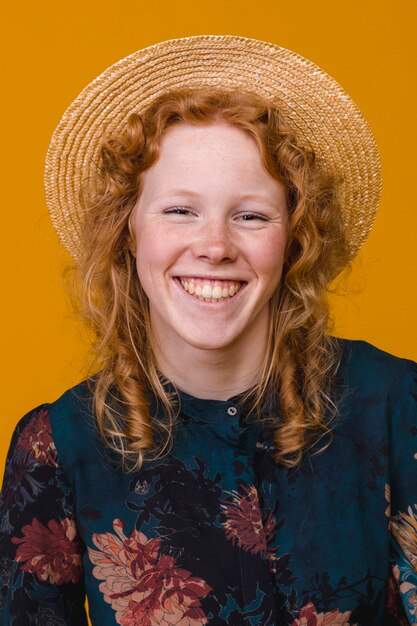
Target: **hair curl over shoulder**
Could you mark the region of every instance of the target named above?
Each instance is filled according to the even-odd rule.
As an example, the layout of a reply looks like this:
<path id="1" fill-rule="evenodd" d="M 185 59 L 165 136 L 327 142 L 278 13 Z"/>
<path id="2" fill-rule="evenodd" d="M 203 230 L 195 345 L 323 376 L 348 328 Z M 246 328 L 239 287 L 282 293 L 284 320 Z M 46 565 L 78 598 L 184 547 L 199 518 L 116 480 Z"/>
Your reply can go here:
<path id="1" fill-rule="evenodd" d="M 164 94 L 142 113 L 130 115 L 126 133 L 110 138 L 103 144 L 98 175 L 86 188 L 82 201 L 85 213 L 80 260 L 74 268 L 80 312 L 95 336 L 92 385 L 98 430 L 106 445 L 117 454 L 125 471 L 137 471 L 148 458 L 159 458 L 168 452 L 172 444 L 176 414 L 175 394 L 169 394 L 158 372 L 150 341 L 150 325 L 148 301 L 137 276 L 134 258 L 128 249 L 129 219 L 141 191 L 141 175 L 157 161 L 161 139 L 168 128 L 181 123 L 205 125 L 221 120 L 248 132 L 257 142 L 265 169 L 286 187 L 289 212 L 289 234 L 281 285 L 271 301 L 269 340 L 259 383 L 246 394 L 245 400 L 257 419 L 264 419 L 260 409 L 268 397 L 276 396 L 280 416 L 268 416 L 265 422 L 273 428 L 277 461 L 293 467 L 299 463 L 304 451 L 330 432 L 332 419 L 338 413 L 332 392 L 340 356 L 336 342 L 328 333 L 327 288 L 331 280 L 348 264 L 349 253 L 336 192 L 336 181 L 323 173 L 311 149 L 300 144 L 278 107 L 265 101 L 256 94 L 234 91 L 198 89 L 174 91 Z M 157 398 L 164 408 L 166 420 L 157 422 L 151 417 L 150 396 Z"/>

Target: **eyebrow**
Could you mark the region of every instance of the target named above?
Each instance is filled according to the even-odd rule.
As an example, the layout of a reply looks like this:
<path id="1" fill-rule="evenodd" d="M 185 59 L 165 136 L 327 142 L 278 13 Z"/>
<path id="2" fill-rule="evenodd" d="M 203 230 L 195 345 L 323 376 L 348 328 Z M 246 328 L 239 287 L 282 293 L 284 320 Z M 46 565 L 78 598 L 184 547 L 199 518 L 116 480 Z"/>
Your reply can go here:
<path id="1" fill-rule="evenodd" d="M 156 199 L 170 195 L 177 196 L 187 196 L 198 197 L 201 195 L 197 192 L 189 189 L 173 188 L 175 189 L 169 189 L 165 191 L 161 194 L 156 197 Z M 261 194 L 251 193 L 240 195 L 238 197 L 239 200 L 255 200 L 276 206 L 268 197 Z"/>
<path id="2" fill-rule="evenodd" d="M 258 200 L 262 202 L 264 202 L 271 203 L 271 199 L 266 196 L 261 195 L 263 194 L 247 193 L 249 194 L 244 194 L 240 196 L 241 201 L 242 200 L 248 200 L 246 199 L 253 200 Z"/>
<path id="3" fill-rule="evenodd" d="M 170 189 L 166 190 L 161 194 L 155 197 L 158 199 L 161 197 L 164 197 L 168 195 L 176 195 L 185 196 L 183 195 L 197 197 L 201 194 L 197 192 L 187 189 L 183 189 L 180 188 L 176 189 Z"/>

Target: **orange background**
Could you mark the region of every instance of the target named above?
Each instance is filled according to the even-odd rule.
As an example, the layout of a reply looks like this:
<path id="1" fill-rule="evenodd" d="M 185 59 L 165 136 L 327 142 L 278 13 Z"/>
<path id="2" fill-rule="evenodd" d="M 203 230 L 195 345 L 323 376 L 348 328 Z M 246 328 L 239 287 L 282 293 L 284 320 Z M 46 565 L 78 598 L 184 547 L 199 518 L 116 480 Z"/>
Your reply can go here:
<path id="1" fill-rule="evenodd" d="M 26 412 L 43 401 L 51 401 L 85 375 L 85 339 L 80 325 L 73 317 L 61 287 L 60 274 L 67 260 L 49 221 L 43 194 L 43 162 L 49 139 L 64 110 L 85 85 L 109 65 L 137 49 L 165 39 L 205 33 L 234 34 L 266 40 L 294 50 L 315 62 L 337 79 L 358 104 L 373 129 L 381 151 L 384 182 L 382 201 L 374 229 L 354 265 L 354 270 L 345 286 L 349 294 L 331 299 L 337 333 L 345 337 L 363 338 L 394 354 L 417 359 L 417 342 L 415 329 L 417 249 L 416 172 L 416 97 L 414 32 L 415 16 L 410 15 L 413 1 L 358 0 L 277 2 L 229 1 L 211 0 L 207 3 L 185 0 L 150 2 L 126 0 L 74 0 L 70 2 L 35 2 L 24 0 L 8 5 L 3 11 L 2 57 L 4 69 L 1 75 L 4 96 L 1 100 L 2 141 L 1 158 L 2 185 L 1 256 L 3 304 L 1 308 L 2 345 L 0 455 L 1 468 L 15 422 Z"/>

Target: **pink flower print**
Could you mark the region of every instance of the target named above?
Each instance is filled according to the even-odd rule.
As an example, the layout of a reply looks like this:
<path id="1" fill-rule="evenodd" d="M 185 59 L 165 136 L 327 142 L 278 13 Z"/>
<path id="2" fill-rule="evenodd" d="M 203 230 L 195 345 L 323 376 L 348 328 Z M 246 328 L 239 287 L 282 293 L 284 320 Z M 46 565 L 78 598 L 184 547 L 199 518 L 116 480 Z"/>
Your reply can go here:
<path id="1" fill-rule="evenodd" d="M 244 550 L 254 554 L 259 554 L 264 555 L 267 551 L 267 542 L 266 531 L 270 537 L 273 533 L 275 529 L 271 516 L 268 520 L 264 530 L 261 516 L 258 498 L 258 494 L 255 486 L 246 485 L 242 487 L 242 493 L 233 492 L 232 497 L 228 500 L 223 501 L 222 506 L 224 519 L 223 524 L 226 530 L 226 534 L 227 538 Z"/>
<path id="2" fill-rule="evenodd" d="M 174 558 L 168 555 L 159 556 L 160 539 L 156 538 L 148 539 L 144 533 L 133 530 L 130 537 L 124 536 L 122 521 L 114 520 L 113 525 L 116 535 L 109 532 L 93 535 L 93 543 L 99 550 L 88 548 L 90 560 L 94 564 L 93 575 L 98 579 L 104 581 L 98 586 L 104 597 L 116 613 L 116 622 L 122 626 L 170 626 L 175 623 L 181 626 L 199 626 L 209 623 L 201 607 L 200 599 L 211 591 L 211 587 L 201 578 L 192 576 L 190 572 L 181 568 L 177 568 Z"/>
<path id="3" fill-rule="evenodd" d="M 315 607 L 311 602 L 301 609 L 298 619 L 294 620 L 292 626 L 349 626 L 349 619 L 352 612 L 348 611 L 341 613 L 338 609 L 334 609 L 329 612 L 318 614 Z"/>
<path id="4" fill-rule="evenodd" d="M 59 520 L 50 520 L 47 527 L 36 519 L 30 524 L 22 528 L 23 538 L 13 537 L 12 542 L 19 545 L 16 552 L 16 561 L 22 563 L 21 570 L 35 574 L 39 580 L 46 581 L 58 585 L 69 582 L 76 583 L 80 578 L 82 567 L 81 545 L 78 538 L 76 525 L 74 520 L 70 518 Z"/>
<path id="5" fill-rule="evenodd" d="M 398 620 L 398 626 L 407 626 L 412 623 L 417 623 L 417 586 L 408 581 L 402 581 L 399 565 L 395 564 L 391 567 L 393 576 L 389 579 L 387 604 L 389 612 Z"/>
<path id="6" fill-rule="evenodd" d="M 391 488 L 389 484 L 385 484 L 385 499 L 387 503 L 387 506 L 385 512 L 386 517 L 390 518 L 391 516 Z"/>
<path id="7" fill-rule="evenodd" d="M 19 438 L 16 449 L 24 452 L 26 456 L 30 455 L 37 461 L 43 465 L 47 465 L 57 467 L 57 452 L 53 439 L 51 426 L 48 412 L 43 408 L 31 419 L 23 430 Z"/>

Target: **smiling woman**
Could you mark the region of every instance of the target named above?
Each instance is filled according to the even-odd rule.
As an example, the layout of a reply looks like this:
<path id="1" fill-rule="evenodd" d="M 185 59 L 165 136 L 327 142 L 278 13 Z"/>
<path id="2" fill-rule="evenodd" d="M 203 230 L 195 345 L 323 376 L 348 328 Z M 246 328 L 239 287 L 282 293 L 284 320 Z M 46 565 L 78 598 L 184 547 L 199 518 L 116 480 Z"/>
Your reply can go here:
<path id="1" fill-rule="evenodd" d="M 94 358 L 88 378 L 54 402 L 31 411 L 17 425 L 10 448 L 1 503 L 0 624 L 10 626 L 32 623 L 85 626 L 85 593 L 93 626 L 143 626 L 344 625 L 413 625 L 417 608 L 417 550 L 416 395 L 417 370 L 414 363 L 390 356 L 365 343 L 334 339 L 330 334 L 326 294 L 329 282 L 348 266 L 370 229 L 380 196 L 379 158 L 372 134 L 355 105 L 331 77 L 298 55 L 267 43 L 236 37 L 203 36 L 165 42 L 138 52 L 110 68 L 83 91 L 64 116 L 53 137 L 47 158 L 46 187 L 51 215 L 59 235 L 75 259 L 70 274 L 79 309 L 96 338 Z"/>
<path id="2" fill-rule="evenodd" d="M 196 127 L 188 123 L 174 126 L 162 139 L 158 161 L 143 174 L 141 193 L 133 213 L 132 230 L 132 252 L 136 255 L 139 280 L 149 300 L 153 345 L 158 364 L 170 380 L 185 391 L 198 395 L 210 392 L 213 398 L 224 400 L 240 392 L 244 383 L 248 388 L 257 382 L 268 338 L 269 302 L 278 287 L 283 267 L 288 222 L 285 187 L 264 170 L 257 144 L 245 131 L 231 125 L 216 123 Z M 226 362 L 222 379 L 206 380 L 204 389 L 199 378 L 187 379 L 180 363 L 189 362 L 195 372 L 195 348 L 221 351 Z M 170 191 L 178 184 L 184 191 L 180 194 Z M 170 208 L 180 202 L 181 208 Z M 244 372 L 236 363 L 244 364 Z"/>

